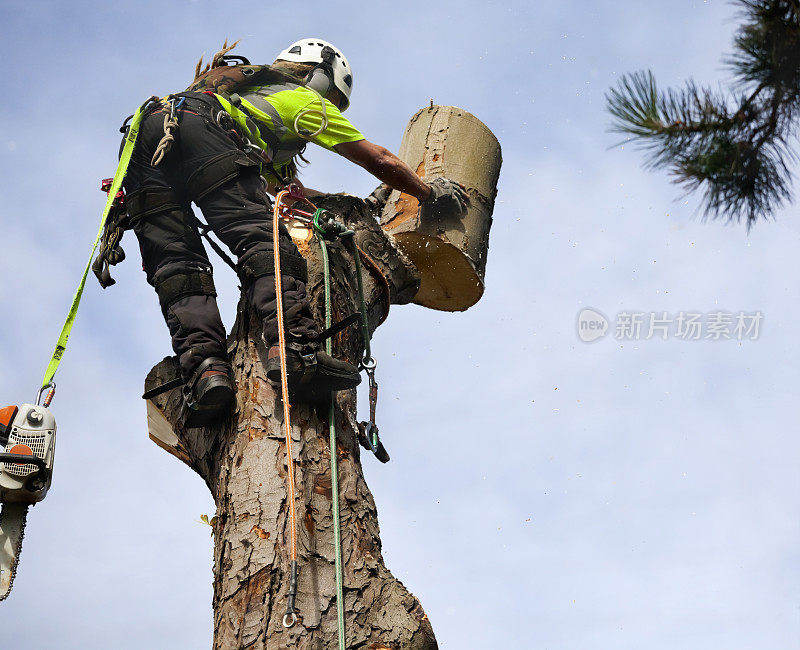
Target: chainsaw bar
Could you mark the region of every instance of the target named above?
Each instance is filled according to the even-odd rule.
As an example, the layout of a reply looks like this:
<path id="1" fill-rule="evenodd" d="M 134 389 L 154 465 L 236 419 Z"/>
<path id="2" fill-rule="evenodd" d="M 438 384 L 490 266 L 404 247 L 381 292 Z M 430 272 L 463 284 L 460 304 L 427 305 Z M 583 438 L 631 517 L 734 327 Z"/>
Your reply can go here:
<path id="1" fill-rule="evenodd" d="M 29 504 L 17 503 L 4 503 L 0 509 L 0 601 L 5 600 L 11 592 L 21 552 Z"/>

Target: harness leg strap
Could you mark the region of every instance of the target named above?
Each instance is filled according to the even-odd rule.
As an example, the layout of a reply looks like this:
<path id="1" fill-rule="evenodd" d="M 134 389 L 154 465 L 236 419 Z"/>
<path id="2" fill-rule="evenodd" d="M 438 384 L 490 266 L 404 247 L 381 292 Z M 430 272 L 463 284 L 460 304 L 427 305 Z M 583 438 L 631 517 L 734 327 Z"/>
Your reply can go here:
<path id="1" fill-rule="evenodd" d="M 145 187 L 127 195 L 125 203 L 129 218 L 128 227 L 132 228 L 140 220 L 162 212 L 174 210 L 181 210 L 185 204 L 173 190 L 168 188 L 149 188 Z"/>
<path id="2" fill-rule="evenodd" d="M 257 167 L 256 163 L 248 158 L 246 154 L 239 150 L 232 150 L 218 154 L 203 164 L 187 179 L 186 184 L 187 193 L 195 202 L 201 199 L 211 192 L 238 176 L 242 168 Z"/>

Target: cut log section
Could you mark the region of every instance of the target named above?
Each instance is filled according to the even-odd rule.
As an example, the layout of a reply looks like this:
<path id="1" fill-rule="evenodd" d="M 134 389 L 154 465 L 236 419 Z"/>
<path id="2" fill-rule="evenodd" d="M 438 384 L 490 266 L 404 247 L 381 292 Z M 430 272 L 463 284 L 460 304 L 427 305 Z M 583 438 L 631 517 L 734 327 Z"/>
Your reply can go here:
<path id="1" fill-rule="evenodd" d="M 409 258 L 421 274 L 421 287 L 412 301 L 429 308 L 445 311 L 463 311 L 477 302 L 483 294 L 488 242 L 497 185 L 502 160 L 499 142 L 490 130 L 472 114 L 457 107 L 431 106 L 416 113 L 406 128 L 398 156 L 420 175 L 428 180 L 438 177 L 446 177 L 465 185 L 472 201 L 465 214 L 447 215 L 424 223 L 420 220 L 418 199 L 395 190 L 391 193 L 382 214 L 381 226 L 396 239 L 398 246 Z"/>

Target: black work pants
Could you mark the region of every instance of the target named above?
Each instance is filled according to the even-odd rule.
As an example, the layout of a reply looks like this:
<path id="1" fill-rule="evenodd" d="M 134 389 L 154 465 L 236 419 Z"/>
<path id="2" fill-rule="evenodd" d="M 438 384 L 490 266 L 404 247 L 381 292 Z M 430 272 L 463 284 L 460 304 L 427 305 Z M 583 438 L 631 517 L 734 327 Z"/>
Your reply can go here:
<path id="1" fill-rule="evenodd" d="M 191 211 L 192 200 L 199 207 L 214 233 L 238 259 L 240 266 L 255 253 L 274 252 L 272 210 L 258 168 L 214 120 L 215 101 L 209 97 L 195 94 L 185 99 L 178 112 L 179 125 L 173 146 L 156 168 L 151 165 L 151 159 L 164 133 L 164 111 L 150 113 L 143 121 L 125 182 L 127 195 L 140 198 L 170 189 L 178 199 L 153 206 L 151 200 L 145 212 L 131 215 L 133 229 L 139 241 L 144 269 L 149 284 L 158 287 L 160 279 L 180 273 L 211 272 L 211 266 Z M 188 379 L 201 361 L 212 356 L 226 358 L 226 335 L 214 295 L 199 292 L 162 307 L 184 378 Z M 282 275 L 282 295 L 287 330 L 302 340 L 314 340 L 317 329 L 309 308 L 303 279 L 291 275 Z M 265 275 L 247 283 L 244 288 L 247 298 L 262 320 L 265 343 L 270 346 L 278 343 L 277 306 L 274 275 Z M 284 225 L 280 224 L 279 247 L 282 255 L 300 256 Z M 221 158 L 234 162 L 221 175 L 213 171 Z"/>

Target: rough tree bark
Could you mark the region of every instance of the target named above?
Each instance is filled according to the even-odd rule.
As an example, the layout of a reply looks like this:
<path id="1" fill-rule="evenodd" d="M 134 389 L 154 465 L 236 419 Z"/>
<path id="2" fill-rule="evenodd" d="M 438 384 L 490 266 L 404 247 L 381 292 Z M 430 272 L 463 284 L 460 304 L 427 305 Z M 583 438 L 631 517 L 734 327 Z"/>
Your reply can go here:
<path id="1" fill-rule="evenodd" d="M 216 502 L 214 570 L 214 648 L 337 648 L 334 558 L 327 406 L 294 402 L 291 413 L 296 472 L 299 565 L 298 624 L 286 631 L 282 624 L 288 586 L 288 515 L 285 446 L 279 393 L 267 382 L 263 369 L 263 345 L 258 345 L 260 326 L 243 301 L 228 345 L 239 389 L 235 414 L 217 427 L 185 429 L 179 424 L 180 388 L 156 397 L 147 406 L 152 439 L 186 463 L 204 479 Z M 375 502 L 364 480 L 361 465 L 355 391 L 339 392 L 336 405 L 347 638 L 347 648 L 436 649 L 433 630 L 418 600 L 388 571 L 383 562 Z M 341 194 L 314 200 L 356 230 L 356 242 L 378 265 L 389 285 L 389 302 L 379 275 L 365 267 L 365 284 L 371 329 L 378 327 L 391 303 L 409 303 L 420 283 L 416 269 L 400 254 L 359 199 Z M 358 310 L 353 259 L 340 243 L 330 244 L 334 321 Z M 318 244 L 311 238 L 299 245 L 309 264 L 309 297 L 318 322 L 324 323 L 322 272 Z M 357 327 L 351 327 L 334 339 L 334 352 L 354 363 L 362 355 L 363 341 Z M 176 360 L 170 356 L 155 366 L 146 379 L 147 390 L 178 375 Z"/>
<path id="2" fill-rule="evenodd" d="M 214 569 L 214 649 L 336 648 L 337 637 L 328 406 L 294 402 L 291 414 L 297 500 L 299 580 L 297 603 L 299 622 L 287 631 L 282 625 L 289 579 L 289 530 L 283 414 L 279 395 L 264 378 L 260 325 L 242 301 L 228 346 L 238 386 L 237 407 L 231 418 L 215 427 L 185 430 L 179 422 L 180 390 L 176 389 L 148 401 L 148 424 L 152 440 L 193 468 L 205 480 L 216 502 Z M 414 302 L 448 311 L 465 309 L 480 298 L 500 160 L 499 143 L 476 117 L 453 107 L 430 107 L 411 118 L 400 154 L 420 176 L 447 175 L 465 184 L 473 202 L 466 215 L 420 224 L 415 200 L 393 192 L 383 214 L 384 229 L 397 233 L 397 241 L 381 227 L 359 198 L 332 194 L 314 200 L 356 231 L 356 242 L 379 267 L 363 266 L 370 327 L 373 331 L 384 319 L 391 304 Z M 428 650 L 438 647 L 430 624 L 418 600 L 388 571 L 383 562 L 375 502 L 363 478 L 358 439 L 364 435 L 356 419 L 356 390 L 338 393 L 336 401 L 345 610 L 348 648 L 366 650 Z M 358 310 L 354 261 L 341 243 L 330 244 L 334 322 Z M 324 323 L 324 293 L 320 248 L 307 230 L 290 229 L 309 266 L 308 294 L 318 323 Z M 362 355 L 364 342 L 358 327 L 352 327 L 334 337 L 334 354 L 355 363 Z M 146 391 L 179 375 L 176 360 L 171 356 L 154 367 L 145 381 Z"/>

